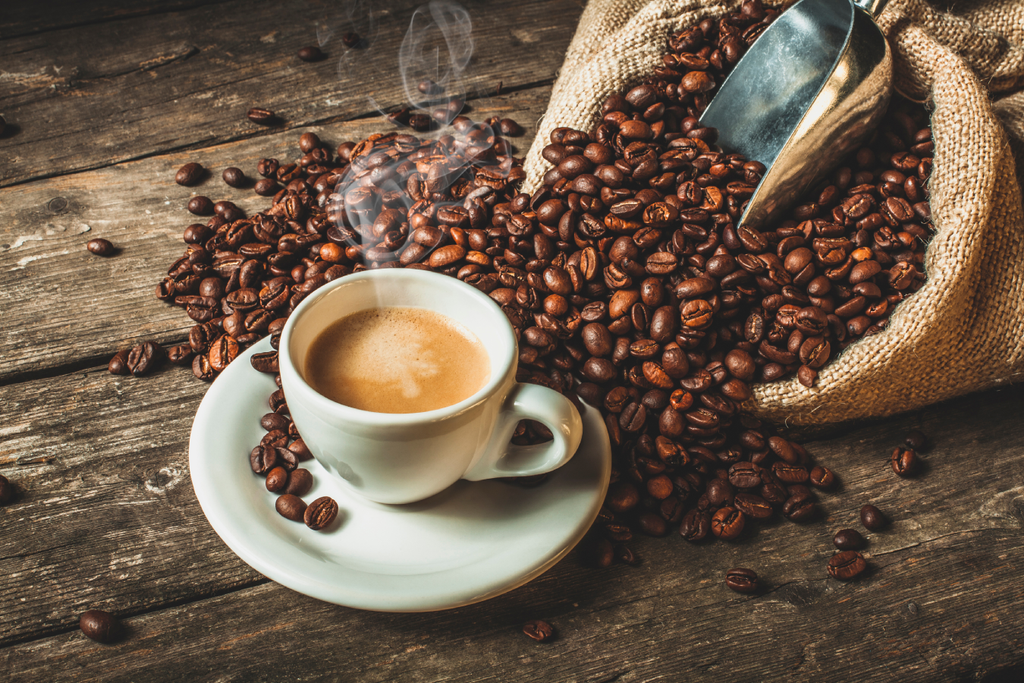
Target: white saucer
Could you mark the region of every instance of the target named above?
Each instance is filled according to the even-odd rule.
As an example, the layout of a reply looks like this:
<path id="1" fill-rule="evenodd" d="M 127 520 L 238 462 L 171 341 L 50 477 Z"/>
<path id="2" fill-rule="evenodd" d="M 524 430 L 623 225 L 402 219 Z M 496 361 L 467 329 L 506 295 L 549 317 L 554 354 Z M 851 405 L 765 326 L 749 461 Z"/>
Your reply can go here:
<path id="1" fill-rule="evenodd" d="M 339 503 L 339 518 L 325 531 L 316 532 L 280 516 L 274 508 L 276 495 L 265 490 L 263 478 L 251 473 L 248 454 L 265 433 L 258 421 L 269 410 L 267 399 L 276 388 L 272 376 L 253 370 L 249 359 L 252 354 L 271 350 L 265 338 L 233 362 L 210 387 L 197 412 L 190 438 L 190 469 L 193 486 L 205 515 L 217 533 L 238 556 L 260 573 L 294 590 L 325 601 L 368 610 L 411 612 L 453 608 L 494 597 L 528 582 L 554 565 L 580 541 L 595 519 L 606 493 L 611 465 L 611 452 L 606 430 L 597 409 L 585 408 L 583 442 L 572 460 L 533 489 L 499 481 L 460 482 L 426 501 L 402 506 L 381 505 L 361 499 L 330 478 L 314 459 L 301 464 L 313 473 L 315 485 L 303 500 L 329 495 Z"/>

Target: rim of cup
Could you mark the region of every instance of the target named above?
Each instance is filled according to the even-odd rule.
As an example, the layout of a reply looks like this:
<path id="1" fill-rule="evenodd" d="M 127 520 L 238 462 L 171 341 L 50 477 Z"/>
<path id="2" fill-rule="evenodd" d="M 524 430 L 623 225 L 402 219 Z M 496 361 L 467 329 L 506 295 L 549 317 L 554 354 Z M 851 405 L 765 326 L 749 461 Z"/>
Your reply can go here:
<path id="1" fill-rule="evenodd" d="M 293 388 L 303 394 L 302 399 L 319 411 L 332 413 L 340 417 L 370 425 L 409 425 L 446 419 L 471 408 L 489 397 L 511 374 L 518 358 L 518 343 L 511 324 L 496 302 L 481 291 L 455 278 L 435 272 L 415 269 L 379 269 L 350 274 L 322 286 L 301 301 L 290 315 L 282 331 L 279 347 L 279 362 L 283 385 L 287 374 L 293 374 L 297 382 Z M 348 286 L 357 286 L 361 280 L 408 280 L 408 286 L 428 286 L 434 288 L 446 288 L 475 303 L 500 326 L 500 333 L 506 340 L 510 349 L 505 358 L 496 358 L 494 350 L 481 339 L 475 330 L 469 329 L 484 347 L 491 362 L 490 376 L 485 384 L 472 395 L 452 405 L 428 411 L 409 413 L 382 413 L 363 410 L 334 401 L 316 391 L 292 361 L 291 342 L 293 331 L 302 321 L 303 316 L 334 290 Z M 423 307 L 451 319 L 452 316 L 435 307 Z M 370 308 L 361 306 L 346 315 Z M 400 303 L 398 307 L 418 307 Z M 394 305 L 384 302 L 383 307 Z"/>

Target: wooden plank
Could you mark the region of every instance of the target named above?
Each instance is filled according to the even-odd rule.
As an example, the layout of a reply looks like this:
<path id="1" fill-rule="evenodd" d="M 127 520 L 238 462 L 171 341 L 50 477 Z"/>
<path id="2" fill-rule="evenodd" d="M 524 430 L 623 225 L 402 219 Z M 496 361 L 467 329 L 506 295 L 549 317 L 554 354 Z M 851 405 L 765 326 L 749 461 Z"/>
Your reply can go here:
<path id="1" fill-rule="evenodd" d="M 788 584 L 780 591 L 757 597 L 731 595 L 715 578 L 632 596 L 617 588 L 625 583 L 648 581 L 643 571 L 613 572 L 611 577 L 563 564 L 537 582 L 482 605 L 432 614 L 395 615 L 361 612 L 321 603 L 272 583 L 130 619 L 128 640 L 112 646 L 97 645 L 75 632 L 0 650 L 0 666 L 10 673 L 8 680 L 203 681 L 343 680 L 348 682 L 427 681 L 738 681 L 834 680 L 918 682 L 985 679 L 984 675 L 1005 671 L 1009 660 L 1019 676 L 1021 637 L 1018 617 L 1022 599 L 1017 568 L 1024 555 L 1018 536 L 993 531 L 954 538 L 944 538 L 890 558 L 884 570 L 893 580 L 889 590 L 879 595 L 865 584 L 841 585 L 819 576 Z M 541 615 L 558 627 L 559 639 L 546 645 L 532 642 L 521 633 L 522 623 Z M 943 560 L 985 567 L 984 572 L 969 572 L 953 586 L 933 580 Z M 617 587 L 603 591 L 610 578 Z M 932 561 L 915 561 L 926 552 Z"/>
<path id="2" fill-rule="evenodd" d="M 299 47 L 317 43 L 318 14 L 287 9 L 279 3 L 240 1 L 97 24 L 86 30 L 68 29 L 0 41 L 0 112 L 15 130 L 1 141 L 6 163 L 0 165 L 0 187 L 183 148 L 193 148 L 267 134 L 267 130 L 249 121 L 244 114 L 255 105 L 276 111 L 287 129 L 366 116 L 408 101 L 397 72 L 397 56 L 417 0 L 404 0 L 385 10 L 371 4 L 359 6 L 377 13 L 371 44 L 345 51 L 339 37 L 352 23 L 339 14 L 345 7 L 334 7 L 323 25 L 334 34 L 325 47 L 331 58 L 306 64 L 295 56 Z M 474 55 L 461 79 L 466 92 L 478 96 L 494 94 L 500 81 L 509 90 L 552 81 L 582 9 L 576 0 L 526 0 L 522 3 L 488 3 L 478 0 L 466 3 L 473 20 Z"/>
<path id="3" fill-rule="evenodd" d="M 79 0 L 51 0 L 45 4 L 27 3 L 9 3 L 0 17 L 0 39 L 89 25 L 107 21 L 115 21 L 173 11 L 178 11 L 201 6 L 215 4 L 219 0 L 163 0 L 146 3 L 136 0 L 93 0 L 86 3 Z"/>
<path id="4" fill-rule="evenodd" d="M 1024 603 L 1020 579 L 1024 423 L 1024 392 L 1018 387 L 953 401 L 915 415 L 895 418 L 807 446 L 818 461 L 838 471 L 844 486 L 823 499 L 824 518 L 806 526 L 774 521 L 732 542 L 695 547 L 675 537 L 639 543 L 642 567 L 592 571 L 571 556 L 538 581 L 484 605 L 431 615 L 376 615 L 322 605 L 275 586 L 249 590 L 262 579 L 222 545 L 203 517 L 188 481 L 186 436 L 203 388 L 185 369 L 168 369 L 149 379 L 117 378 L 98 369 L 0 387 L 4 416 L 0 470 L 25 492 L 19 502 L 0 509 L 0 574 L 6 577 L 0 588 L 0 643 L 19 643 L 0 650 L 0 669 L 29 680 L 45 671 L 100 671 L 94 666 L 124 667 L 122 678 L 201 678 L 198 663 L 245 677 L 267 663 L 267 647 L 310 659 L 313 672 L 356 671 L 352 680 L 472 678 L 484 664 L 497 666 L 496 680 L 522 665 L 526 680 L 550 673 L 558 680 L 605 680 L 627 672 L 645 681 L 681 668 L 742 680 L 760 677 L 751 666 L 769 666 L 764 678 L 783 678 L 788 668 L 815 673 L 865 666 L 864 681 L 907 666 L 910 681 L 960 666 L 983 672 L 997 665 L 1021 664 L 1024 656 L 1005 645 L 1024 642 L 1024 624 L 1014 617 Z M 874 502 L 894 520 L 889 530 L 868 535 L 873 575 L 855 584 L 842 585 L 824 577 L 833 531 L 856 524 L 857 509 Z M 87 608 L 103 608 L 133 617 L 133 636 L 117 648 L 96 648 L 76 633 L 48 635 L 74 629 L 78 615 Z M 923 429 L 935 442 L 924 476 L 903 480 L 888 471 L 884 456 L 911 426 Z M 723 571 L 734 566 L 751 566 L 767 579 L 769 591 L 754 599 L 736 596 L 722 586 Z M 550 618 L 563 633 L 562 645 L 539 649 L 515 631 L 530 618 Z M 274 634 L 268 647 L 237 646 L 261 634 Z M 342 647 L 323 638 L 324 624 L 333 624 Z M 768 664 L 753 653 L 778 650 L 782 655 Z M 201 636 L 212 623 L 221 624 L 210 643 Z M 737 666 L 740 676 L 728 676 L 727 666 Z"/>
<path id="5" fill-rule="evenodd" d="M 0 471 L 19 487 L 19 500 L 0 509 L 0 570 L 5 578 L 0 589 L 0 644 L 29 635 L 66 629 L 77 614 L 93 605 L 120 606 L 137 611 L 258 582 L 263 578 L 235 557 L 205 522 L 189 480 L 187 444 L 192 418 L 206 388 L 185 369 L 171 367 L 148 379 L 112 376 L 102 367 L 82 372 L 0 388 L 4 419 L 0 434 Z"/>
<path id="6" fill-rule="evenodd" d="M 189 197 L 198 193 L 232 201 L 251 213 L 268 207 L 271 200 L 226 185 L 219 176 L 225 167 L 235 165 L 256 179 L 255 165 L 262 156 L 290 160 L 300 157 L 297 142 L 300 131 L 287 131 L 196 151 L 172 153 L 91 171 L 0 189 L 5 221 L 0 222 L 0 307 L 6 323 L 0 327 L 0 383 L 27 373 L 36 373 L 71 363 L 97 362 L 141 339 L 152 338 L 162 342 L 183 341 L 192 322 L 182 310 L 157 300 L 152 292 L 170 264 L 185 250 L 181 235 L 186 226 L 200 219 L 184 210 Z M 473 113 L 480 120 L 492 115 L 516 118 L 527 129 L 525 135 L 512 141 L 523 155 L 551 93 L 549 85 L 491 99 Z M 333 144 L 363 138 L 375 132 L 395 130 L 388 122 L 377 118 L 305 128 Z M 212 172 L 207 180 L 196 188 L 182 188 L 173 182 L 175 171 L 186 161 L 199 161 Z M 105 237 L 123 250 L 115 257 L 101 258 L 88 253 L 83 245 L 94 237 Z"/>

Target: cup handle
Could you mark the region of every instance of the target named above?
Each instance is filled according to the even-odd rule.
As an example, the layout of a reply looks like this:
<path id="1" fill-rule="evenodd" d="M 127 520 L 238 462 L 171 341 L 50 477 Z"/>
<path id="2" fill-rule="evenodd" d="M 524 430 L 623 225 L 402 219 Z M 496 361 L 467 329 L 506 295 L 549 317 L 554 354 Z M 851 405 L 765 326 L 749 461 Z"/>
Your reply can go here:
<path id="1" fill-rule="evenodd" d="M 562 466 L 573 457 L 582 439 L 582 420 L 574 404 L 556 391 L 539 385 L 516 383 L 506 398 L 488 444 L 481 456 L 464 475 L 463 479 L 474 481 L 496 478 L 529 476 L 549 472 Z M 538 445 L 520 446 L 509 443 L 517 424 L 524 419 L 531 419 L 543 423 L 552 433 L 554 441 Z"/>

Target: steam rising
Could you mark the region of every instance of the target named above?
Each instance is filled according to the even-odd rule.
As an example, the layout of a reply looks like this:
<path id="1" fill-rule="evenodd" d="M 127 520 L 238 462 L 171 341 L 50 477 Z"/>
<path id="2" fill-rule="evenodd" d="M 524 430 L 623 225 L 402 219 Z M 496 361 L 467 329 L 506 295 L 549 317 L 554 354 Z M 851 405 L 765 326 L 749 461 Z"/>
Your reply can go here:
<path id="1" fill-rule="evenodd" d="M 449 123 L 460 111 L 452 111 L 451 102 L 464 96 L 461 78 L 473 55 L 472 21 L 468 12 L 459 4 L 442 0 L 432 0 L 429 4 L 420 7 L 414 12 L 400 49 L 398 66 L 406 99 L 414 107 L 428 109 L 443 107 L 449 111 L 444 123 Z M 425 82 L 436 84 L 436 89 L 425 93 L 420 90 L 420 84 Z"/>

